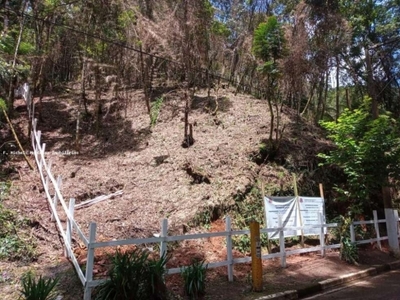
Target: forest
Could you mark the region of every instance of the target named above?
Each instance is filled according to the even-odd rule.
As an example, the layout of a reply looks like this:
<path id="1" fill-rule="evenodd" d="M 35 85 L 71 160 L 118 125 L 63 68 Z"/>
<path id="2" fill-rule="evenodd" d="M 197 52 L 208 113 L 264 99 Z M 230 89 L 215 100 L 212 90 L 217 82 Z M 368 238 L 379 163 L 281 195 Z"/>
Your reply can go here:
<path id="1" fill-rule="evenodd" d="M 149 117 L 149 124 L 156 122 L 163 96 L 177 89 L 182 91 L 181 99 L 185 106 L 184 139 L 181 146 L 190 147 L 195 140 L 192 136 L 193 126 L 188 119 L 195 93 L 201 89 L 207 92 L 210 114 L 217 115 L 218 101 L 211 103 L 218 93 L 227 88 L 233 88 L 234 93 L 250 94 L 268 104 L 269 113 L 265 117 L 268 124 L 268 135 L 260 146 L 259 161 L 279 161 L 281 141 L 286 137 L 281 115 L 285 106 L 294 112 L 294 117 L 323 128 L 336 145 L 338 152 L 320 153 L 317 163 L 335 165 L 343 174 L 336 187 L 337 196 L 354 202 L 355 211 L 371 206 L 381 206 L 380 202 L 364 205 L 365 199 L 389 198 L 385 206 L 392 207 L 391 199 L 396 197 L 396 182 L 398 175 L 398 119 L 400 115 L 399 63 L 400 47 L 400 2 L 395 0 L 379 1 L 340 1 L 336 0 L 316 1 L 241 1 L 235 0 L 213 1 L 163 1 L 145 0 L 125 2 L 116 0 L 102 1 L 18 1 L 4 0 L 1 7 L 0 72 L 0 95 L 3 100 L 3 111 L 13 117 L 15 94 L 22 83 L 29 82 L 34 96 L 38 98 L 37 117 L 42 120 L 42 98 L 49 93 L 64 93 L 73 90 L 76 103 L 74 145 L 79 150 L 83 124 L 89 119 L 99 136 L 102 126 L 104 103 L 101 98 L 104 90 L 119 101 L 122 111 L 129 101 L 128 92 L 133 89 L 143 91 L 143 104 Z"/>
<path id="2" fill-rule="evenodd" d="M 25 150 L 30 148 L 30 118 L 36 118 L 49 150 L 80 154 L 75 157 L 53 157 L 53 169 L 67 179 L 63 183 L 67 196 L 76 198 L 77 203 L 103 194 L 124 190 L 118 209 L 108 200 L 100 210 L 93 206 L 76 215 L 86 225 L 93 219 L 105 221 L 98 231 L 105 237 L 149 236 L 160 218 L 167 217 L 177 231 L 185 232 L 194 226 L 206 226 L 229 213 L 236 215 L 235 227 L 244 228 L 251 217 L 262 221 L 262 195 L 285 196 L 294 194 L 293 173 L 297 177 L 300 193 L 319 196 L 319 182 L 324 184 L 327 214 L 332 219 L 338 215 L 369 216 L 373 209 L 400 208 L 400 0 L 129 0 L 2 0 L 0 8 L 0 183 L 0 217 L 3 209 L 3 194 L 10 193 L 20 197 L 33 193 L 37 199 L 41 191 L 23 159 L 9 154 L 17 148 L 17 136 Z M 27 109 L 36 113 L 30 116 L 20 94 L 23 83 L 29 83 L 34 100 Z M 26 175 L 35 187 L 30 190 L 24 187 L 13 192 L 10 183 Z M 236 241 L 236 247 L 246 248 L 249 241 Z M 125 225 L 113 225 L 117 221 Z"/>

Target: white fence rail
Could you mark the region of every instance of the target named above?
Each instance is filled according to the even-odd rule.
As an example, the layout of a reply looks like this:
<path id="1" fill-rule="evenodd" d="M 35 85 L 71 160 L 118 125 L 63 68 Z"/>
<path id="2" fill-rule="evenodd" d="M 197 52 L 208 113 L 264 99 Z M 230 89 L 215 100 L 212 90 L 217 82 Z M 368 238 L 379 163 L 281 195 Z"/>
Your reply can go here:
<path id="1" fill-rule="evenodd" d="M 91 290 L 105 280 L 93 280 L 93 273 L 95 253 L 95 249 L 104 247 L 156 243 L 160 243 L 160 256 L 167 252 L 167 243 L 171 242 L 216 237 L 224 237 L 226 241 L 226 249 L 227 253 L 225 261 L 209 262 L 208 268 L 227 267 L 229 281 L 233 281 L 234 264 L 245 263 L 251 261 L 251 257 L 233 258 L 232 236 L 236 235 L 250 235 L 250 230 L 232 230 L 230 217 L 225 218 L 225 231 L 219 232 L 191 234 L 176 236 L 168 236 L 168 222 L 165 218 L 161 223 L 160 235 L 154 237 L 138 239 L 129 239 L 105 242 L 96 242 L 96 223 L 91 223 L 89 227 L 89 235 L 87 238 L 74 219 L 75 199 L 69 199 L 68 205 L 61 193 L 62 185 L 62 180 L 61 176 L 55 177 L 51 172 L 51 159 L 47 163 L 45 155 L 46 144 L 41 144 L 41 131 L 36 131 L 37 120 L 33 118 L 31 135 L 33 151 L 38 169 L 51 212 L 51 218 L 56 224 L 65 244 L 65 254 L 72 262 L 84 288 L 84 300 L 91 299 Z M 276 253 L 262 255 L 262 259 L 280 258 L 282 267 L 286 267 L 286 257 L 290 255 L 311 252 L 320 251 L 323 257 L 327 249 L 339 248 L 341 244 L 325 245 L 325 239 L 324 228 L 333 227 L 337 227 L 337 223 L 327 224 L 323 224 L 322 219 L 319 225 L 286 228 L 282 227 L 276 228 L 261 229 L 261 233 L 267 233 L 279 231 L 279 244 L 280 252 Z M 380 236 L 378 223 L 385 223 L 385 220 L 378 220 L 376 212 L 374 212 L 373 220 L 369 221 L 362 221 L 354 222 L 351 227 L 351 239 L 358 244 L 367 243 L 377 241 L 380 247 L 380 242 L 389 238 Z M 284 231 L 289 230 L 293 230 L 310 229 L 311 228 L 320 228 L 320 236 L 319 234 L 320 245 L 315 247 L 290 250 L 285 250 Z M 87 248 L 87 255 L 85 273 L 82 270 L 77 259 L 74 254 L 72 246 L 72 236 L 77 236 Z M 377 236 L 373 239 L 362 241 L 356 241 L 354 226 L 363 224 L 374 224 L 375 231 Z M 167 270 L 167 274 L 179 273 L 182 268 L 173 268 Z M 66 222 L 61 222 L 58 211 L 66 215 Z M 399 220 L 398 215 L 396 220 Z"/>

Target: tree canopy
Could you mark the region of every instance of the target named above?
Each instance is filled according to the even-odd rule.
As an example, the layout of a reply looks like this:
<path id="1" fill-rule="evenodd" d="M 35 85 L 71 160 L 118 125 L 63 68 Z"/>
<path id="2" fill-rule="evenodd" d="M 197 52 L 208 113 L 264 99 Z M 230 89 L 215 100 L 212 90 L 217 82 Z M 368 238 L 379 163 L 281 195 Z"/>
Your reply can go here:
<path id="1" fill-rule="evenodd" d="M 328 130 L 328 137 L 332 139 L 336 145 L 336 149 L 327 154 L 320 154 L 327 164 L 333 164 L 341 168 L 346 176 L 347 183 L 336 187 L 341 196 L 337 199 L 352 203 L 349 208 L 351 212 L 364 213 L 382 206 L 382 202 L 378 196 L 381 192 L 382 187 L 394 186 L 396 182 L 400 179 L 400 125 L 398 121 L 392 117 L 391 112 L 381 112 L 377 118 L 373 118 L 370 112 L 371 106 L 371 99 L 366 98 L 360 107 L 354 110 L 346 109 L 340 116 L 337 122 L 321 122 L 322 126 Z"/>

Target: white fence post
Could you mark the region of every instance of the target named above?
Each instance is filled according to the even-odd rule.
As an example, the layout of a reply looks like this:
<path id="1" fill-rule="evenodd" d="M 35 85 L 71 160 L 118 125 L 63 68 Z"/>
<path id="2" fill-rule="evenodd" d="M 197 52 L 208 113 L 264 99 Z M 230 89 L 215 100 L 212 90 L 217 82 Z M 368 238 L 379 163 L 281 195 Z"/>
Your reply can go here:
<path id="1" fill-rule="evenodd" d="M 227 233 L 226 239 L 227 257 L 228 264 L 227 268 L 228 274 L 228 281 L 231 282 L 233 281 L 233 261 L 232 244 L 231 225 L 231 220 L 229 216 L 227 216 L 225 222 L 225 230 Z"/>
<path id="2" fill-rule="evenodd" d="M 49 184 L 49 177 L 51 173 L 52 162 L 50 157 L 48 164 L 48 166 L 47 171 L 45 168 L 46 174 L 45 172 L 46 176 L 46 180 L 45 178 L 46 186 L 47 190 L 50 195 Z"/>
<path id="3" fill-rule="evenodd" d="M 355 233 L 353 221 L 350 225 L 350 238 L 352 243 L 355 243 L 356 239 L 355 241 Z"/>
<path id="4" fill-rule="evenodd" d="M 282 268 L 286 268 L 286 257 L 285 244 L 284 233 L 284 229 L 282 226 L 282 216 L 278 214 L 279 235 L 280 250 L 281 258 L 281 266 Z"/>
<path id="5" fill-rule="evenodd" d="M 324 219 L 322 214 L 320 211 L 319 216 L 321 227 L 320 234 L 320 238 L 321 256 L 324 257 L 325 257 L 325 241 L 324 226 Z"/>
<path id="6" fill-rule="evenodd" d="M 33 149 L 34 152 L 36 149 L 35 137 L 36 133 L 36 125 L 37 119 L 34 119 L 32 122 L 32 130 L 30 134 L 31 134 L 31 142 Z"/>
<path id="7" fill-rule="evenodd" d="M 163 219 L 161 225 L 161 237 L 166 238 L 168 234 L 168 219 Z M 160 257 L 162 257 L 167 254 L 167 243 L 164 238 L 160 243 Z"/>
<path id="8" fill-rule="evenodd" d="M 398 237 L 399 235 L 399 217 L 397 209 L 394 210 L 394 216 L 395 220 L 397 227 L 396 225 L 397 231 Z"/>
<path id="9" fill-rule="evenodd" d="M 90 223 L 89 232 L 89 240 L 87 248 L 88 254 L 87 252 L 86 273 L 85 275 L 86 281 L 84 292 L 84 300 L 91 300 L 91 294 L 92 288 L 90 285 L 93 279 L 94 256 L 94 254 L 95 250 L 92 245 L 96 240 L 96 231 L 97 227 L 96 223 L 91 222 L 93 223 Z"/>
<path id="10" fill-rule="evenodd" d="M 65 252 L 65 256 L 69 258 L 72 254 L 72 247 L 71 239 L 73 230 L 72 221 L 73 223 L 74 214 L 75 200 L 74 198 L 70 198 L 69 205 L 69 213 L 72 219 L 71 221 L 67 215 L 67 221 L 66 234 L 67 240 Z M 67 247 L 71 247 L 70 249 Z"/>
<path id="11" fill-rule="evenodd" d="M 399 253 L 399 249 L 398 230 L 398 218 L 396 221 L 394 210 L 389 208 L 385 208 L 385 215 L 387 231 L 388 237 L 389 247 L 392 252 L 396 255 Z"/>
<path id="12" fill-rule="evenodd" d="M 40 150 L 41 140 L 41 132 L 39 129 L 37 132 L 37 144 Z"/>
<path id="13" fill-rule="evenodd" d="M 53 205 L 55 210 L 57 209 L 58 201 L 58 196 L 56 188 L 55 189 L 55 193 L 53 199 Z M 61 176 L 60 174 L 57 178 L 57 187 L 61 192 L 62 180 Z M 54 221 L 55 219 L 55 215 L 52 211 L 51 220 Z"/>
<path id="14" fill-rule="evenodd" d="M 44 143 L 43 143 L 41 148 L 39 144 L 40 153 L 42 154 L 40 154 L 39 167 L 40 172 L 42 173 L 43 167 L 43 166 L 45 163 L 45 152 L 46 144 Z"/>
<path id="15" fill-rule="evenodd" d="M 48 161 L 47 172 L 47 173 L 51 173 L 52 163 L 52 161 L 51 156 Z"/>
<path id="16" fill-rule="evenodd" d="M 35 112 L 35 103 L 33 99 L 32 100 L 32 118 L 34 118 Z"/>
<path id="17" fill-rule="evenodd" d="M 50 193 L 49 188 L 49 177 L 50 176 L 46 175 L 44 188 L 46 192 L 47 191 L 49 193 Z"/>
<path id="18" fill-rule="evenodd" d="M 382 250 L 380 237 L 379 226 L 377 212 L 376 210 L 373 210 L 373 214 L 374 228 L 376 233 L 377 243 L 379 250 Z"/>

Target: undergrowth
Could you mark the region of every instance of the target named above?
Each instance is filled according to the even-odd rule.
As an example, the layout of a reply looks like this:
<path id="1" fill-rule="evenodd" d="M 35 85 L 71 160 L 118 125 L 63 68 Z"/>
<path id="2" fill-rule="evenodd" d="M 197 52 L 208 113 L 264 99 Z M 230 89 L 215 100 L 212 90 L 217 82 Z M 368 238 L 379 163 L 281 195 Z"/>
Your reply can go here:
<path id="1" fill-rule="evenodd" d="M 248 194 L 236 199 L 236 204 L 235 208 L 232 212 L 233 214 L 233 218 L 234 226 L 239 229 L 249 229 L 249 221 L 254 221 L 259 222 L 261 228 L 265 227 L 265 217 L 264 210 L 263 197 L 260 189 L 253 185 Z M 233 246 L 241 252 L 250 252 L 250 235 L 237 235 L 239 236 L 232 236 Z M 260 234 L 261 244 L 262 247 L 269 247 L 269 243 L 267 234 Z"/>
<path id="2" fill-rule="evenodd" d="M 353 221 L 351 217 L 345 217 L 341 216 L 340 233 L 340 258 L 345 261 L 351 264 L 356 264 L 357 266 L 358 260 L 358 252 L 357 245 L 353 242 L 351 242 L 350 233 L 350 228 L 352 221 Z"/>
<path id="3" fill-rule="evenodd" d="M 0 255 L 0 259 L 15 261 L 16 260 L 31 261 L 36 258 L 35 245 L 29 237 L 24 234 L 24 229 L 28 227 L 28 223 L 27 220 L 18 217 L 16 213 L 4 207 L 3 202 L 9 195 L 11 187 L 11 182 L 0 182 Z"/>
<path id="4" fill-rule="evenodd" d="M 59 279 L 57 278 L 50 278 L 46 279 L 41 276 L 37 279 L 35 279 L 32 273 L 28 271 L 22 278 L 22 289 L 19 291 L 22 295 L 22 299 L 29 300 L 50 300 L 55 298 L 56 294 L 55 289 L 58 283 Z"/>
<path id="5" fill-rule="evenodd" d="M 156 99 L 154 103 L 152 103 L 150 112 L 151 126 L 152 127 L 154 127 L 156 124 L 158 120 L 159 115 L 163 101 L 163 97 L 160 97 Z"/>
<path id="6" fill-rule="evenodd" d="M 125 252 L 117 251 L 111 259 L 112 265 L 108 275 L 108 279 L 101 285 L 97 288 L 96 295 L 96 300 L 121 299 L 119 300 L 128 299 L 167 299 L 168 295 L 166 287 L 164 282 L 165 268 L 168 259 L 165 255 L 157 260 L 149 258 L 149 252 L 138 248 L 131 252 Z"/>
<path id="7" fill-rule="evenodd" d="M 204 261 L 194 260 L 191 265 L 186 268 L 181 270 L 181 275 L 184 280 L 184 288 L 185 294 L 191 299 L 197 299 L 205 295 L 206 272 L 208 265 Z"/>

